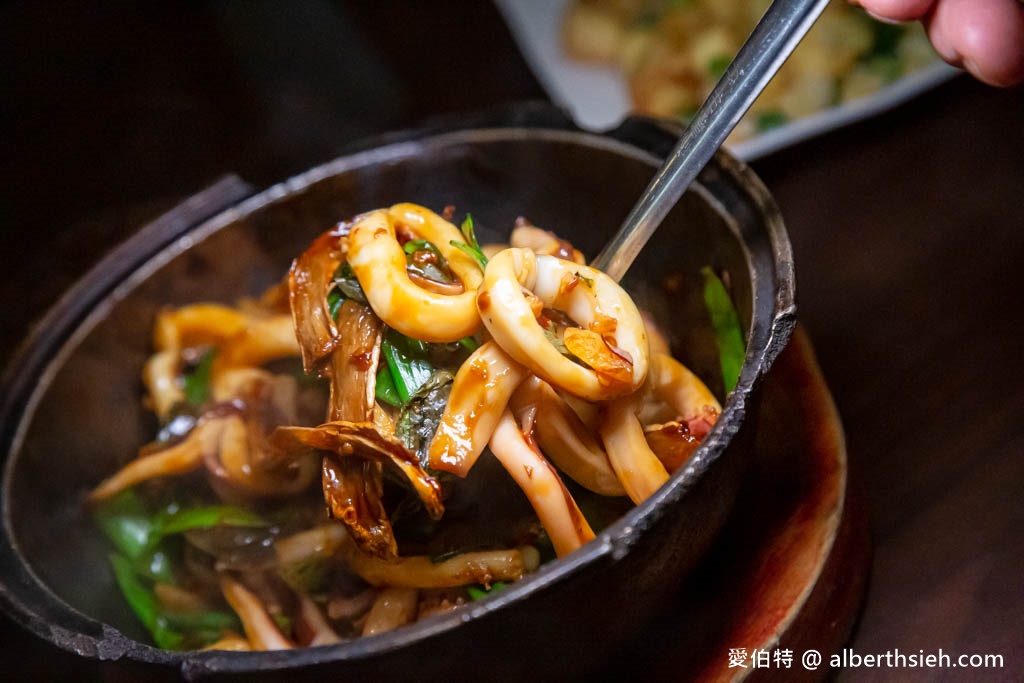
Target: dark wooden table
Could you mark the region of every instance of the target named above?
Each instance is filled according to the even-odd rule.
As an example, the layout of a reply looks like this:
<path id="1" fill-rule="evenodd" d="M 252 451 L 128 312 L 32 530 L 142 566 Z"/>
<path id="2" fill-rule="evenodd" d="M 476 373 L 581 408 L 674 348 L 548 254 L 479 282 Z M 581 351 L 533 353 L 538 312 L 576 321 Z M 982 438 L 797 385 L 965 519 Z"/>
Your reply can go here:
<path id="1" fill-rule="evenodd" d="M 780 152 L 752 164 L 779 200 L 797 256 L 800 319 L 812 337 L 845 424 L 852 468 L 866 492 L 875 551 L 866 606 L 850 646 L 855 653 L 1000 654 L 1004 669 L 846 669 L 838 675 L 852 680 L 1018 680 L 1024 670 L 1024 306 L 1024 103 L 1021 90 L 997 91 L 961 77 L 894 111 Z M 0 50 L 4 75 L 2 181 L 0 360 L 4 360 L 33 323 L 75 279 L 136 228 L 228 171 L 262 187 L 335 156 L 361 136 L 420 123 L 432 116 L 545 96 L 492 6 L 471 0 L 441 3 L 325 1 L 296 4 L 228 2 L 149 3 L 17 2 L 0 5 Z M 61 659 L 5 623 L 0 629 L 0 679 L 63 671 Z"/>

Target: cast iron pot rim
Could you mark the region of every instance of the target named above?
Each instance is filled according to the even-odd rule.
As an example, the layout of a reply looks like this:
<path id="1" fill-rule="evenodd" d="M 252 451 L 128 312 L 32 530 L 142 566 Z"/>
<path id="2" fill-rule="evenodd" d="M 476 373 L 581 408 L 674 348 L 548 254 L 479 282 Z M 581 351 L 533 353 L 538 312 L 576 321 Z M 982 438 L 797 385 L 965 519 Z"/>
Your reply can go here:
<path id="1" fill-rule="evenodd" d="M 38 593 L 27 599 L 48 602 L 47 608 L 97 627 L 102 637 L 68 630 L 39 616 L 12 588 L 11 578 L 24 583 L 5 562 L 1 564 L 0 603 L 11 617 L 43 639 L 63 649 L 103 660 L 125 657 L 155 664 L 180 665 L 185 675 L 211 671 L 266 671 L 375 657 L 447 631 L 463 623 L 487 617 L 514 602 L 552 588 L 575 575 L 581 567 L 604 559 L 616 561 L 624 557 L 645 529 L 661 517 L 669 505 L 686 494 L 718 458 L 739 429 L 745 415 L 747 399 L 788 340 L 795 321 L 794 281 L 791 249 L 779 211 L 760 179 L 744 163 L 721 151 L 712 162 L 744 189 L 762 212 L 777 281 L 770 322 L 756 318 L 759 284 L 752 279 L 753 323 L 749 331 L 747 352 L 736 389 L 728 396 L 721 416 L 692 459 L 650 498 L 634 508 L 573 554 L 545 565 L 525 579 L 488 598 L 384 634 L 333 645 L 274 652 L 169 651 L 126 637 L 117 629 L 84 614 L 57 597 L 22 558 L 14 538 L 9 507 L 9 476 L 36 404 L 68 356 L 117 303 L 155 271 L 197 243 L 252 212 L 299 193 L 315 183 L 348 170 L 417 155 L 424 147 L 530 138 L 569 142 L 610 151 L 656 166 L 674 143 L 677 131 L 663 121 L 632 117 L 607 134 L 581 131 L 562 110 L 548 105 L 527 104 L 445 120 L 419 129 L 370 138 L 359 149 L 272 186 L 196 223 L 171 227 L 169 235 L 143 229 L 95 266 L 47 313 L 13 357 L 3 377 L 0 434 L 5 451 L 0 552 L 12 555 L 35 585 L 23 586 Z M 237 202 L 249 189 L 231 177 L 219 184 Z M 699 183 L 693 189 L 719 209 L 717 200 Z M 749 263 L 749 246 L 741 239 Z"/>

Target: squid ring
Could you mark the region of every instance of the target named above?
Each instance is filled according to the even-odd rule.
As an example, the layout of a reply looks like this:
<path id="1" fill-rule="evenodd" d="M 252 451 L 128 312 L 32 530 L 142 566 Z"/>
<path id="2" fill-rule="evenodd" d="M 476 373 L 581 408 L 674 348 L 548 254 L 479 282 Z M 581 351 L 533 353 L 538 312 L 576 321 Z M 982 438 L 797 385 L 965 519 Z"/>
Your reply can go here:
<path id="1" fill-rule="evenodd" d="M 523 382 L 516 391 L 509 404 L 520 423 L 525 424 L 527 420 L 526 416 L 532 411 L 533 436 L 541 450 L 559 469 L 584 488 L 605 496 L 621 496 L 627 493 L 618 479 L 602 446 L 568 404 L 546 383 L 533 375 Z"/>
<path id="2" fill-rule="evenodd" d="M 637 397 L 627 396 L 609 403 L 606 409 L 606 418 L 600 429 L 600 435 L 611 466 L 632 501 L 638 505 L 655 492 L 669 477 L 668 471 L 647 443 L 641 423 L 636 414 Z"/>
<path id="3" fill-rule="evenodd" d="M 561 557 L 570 553 L 594 538 L 594 533 L 568 490 L 555 470 L 545 458 L 527 442 L 510 410 L 506 409 L 502 414 L 489 445 L 492 452 L 526 495 L 551 540 L 557 555 Z"/>
<path id="4" fill-rule="evenodd" d="M 643 395 L 638 412 L 638 417 L 643 424 L 648 424 L 683 419 L 687 421 L 702 417 L 710 411 L 716 415 L 722 411 L 720 403 L 707 386 L 687 367 L 667 353 L 653 353 L 651 359 L 649 377 L 643 389 Z"/>
<path id="5" fill-rule="evenodd" d="M 512 394 L 529 373 L 524 367 L 512 359 L 494 341 L 488 341 L 479 347 L 461 366 L 455 377 L 449 399 L 429 449 L 431 468 L 447 471 L 465 477 L 491 438 L 499 420 Z"/>
<path id="6" fill-rule="evenodd" d="M 648 338 L 640 313 L 627 293 L 607 275 L 593 268 L 520 248 L 510 248 L 496 254 L 489 262 L 477 298 L 477 305 L 485 326 L 496 342 L 513 358 L 553 385 L 585 400 L 600 401 L 632 393 L 643 384 L 648 368 Z M 524 289 L 533 293 L 545 307 L 563 311 L 582 328 L 566 328 L 566 346 L 572 331 L 574 337 L 590 337 L 590 348 L 619 364 L 615 373 L 605 371 L 604 361 L 597 362 L 569 348 L 590 367 L 577 363 L 561 353 L 551 342 L 538 321 L 536 312 L 524 294 Z"/>
<path id="7" fill-rule="evenodd" d="M 441 343 L 455 341 L 473 334 L 480 328 L 480 322 L 475 303 L 476 291 L 482 279 L 481 271 L 472 258 L 450 244 L 451 240 L 464 241 L 463 237 L 457 228 L 429 210 L 410 204 L 399 204 L 388 210 L 377 210 L 364 215 L 353 225 L 348 238 L 348 260 L 373 311 L 389 326 L 408 336 L 424 341 Z M 395 222 L 401 222 L 419 236 L 435 245 L 463 286 L 463 293 L 451 295 L 435 293 L 420 287 L 410 279 L 406 269 L 406 254 L 396 238 Z"/>

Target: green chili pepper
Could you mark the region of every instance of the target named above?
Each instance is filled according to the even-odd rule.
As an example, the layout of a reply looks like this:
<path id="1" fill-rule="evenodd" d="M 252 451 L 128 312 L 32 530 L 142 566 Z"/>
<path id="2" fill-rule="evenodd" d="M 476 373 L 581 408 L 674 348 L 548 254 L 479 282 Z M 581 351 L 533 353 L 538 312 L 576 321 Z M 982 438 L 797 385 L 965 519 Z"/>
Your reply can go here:
<path id="1" fill-rule="evenodd" d="M 267 522 L 257 514 L 244 508 L 228 505 L 216 505 L 179 509 L 164 512 L 158 515 L 155 521 L 155 530 L 161 536 L 176 534 L 193 529 L 207 528 L 220 525 L 240 527 L 246 527 L 267 526 Z"/>
<path id="2" fill-rule="evenodd" d="M 484 598 L 493 593 L 505 588 L 509 585 L 503 582 L 493 582 L 490 587 L 482 586 L 471 586 L 467 588 L 467 593 L 472 600 L 478 600 Z"/>
<path id="3" fill-rule="evenodd" d="M 176 549 L 172 542 L 177 535 L 190 530 L 208 528 L 221 525 L 240 527 L 262 526 L 268 524 L 261 516 L 247 509 L 230 505 L 215 505 L 183 508 L 173 505 L 155 513 L 147 509 L 130 488 L 108 501 L 96 511 L 97 522 L 119 551 L 109 556 L 116 580 L 130 607 L 150 633 L 158 647 L 169 649 L 203 646 L 220 638 L 225 630 L 238 627 L 237 619 L 230 613 L 213 610 L 198 610 L 194 612 L 173 612 L 164 609 L 150 588 L 151 582 L 174 584 L 174 576 L 170 554 Z"/>
<path id="4" fill-rule="evenodd" d="M 208 632 L 215 633 L 217 638 L 225 630 L 238 628 L 238 620 L 236 616 L 227 612 L 212 610 L 200 610 L 192 612 L 177 612 L 165 611 L 161 615 L 169 626 L 189 632 Z"/>
<path id="5" fill-rule="evenodd" d="M 171 558 L 166 550 L 161 546 L 144 556 L 134 563 L 135 568 L 137 573 L 154 581 L 164 583 L 174 583 L 174 577 Z"/>
<path id="6" fill-rule="evenodd" d="M 144 563 L 162 562 L 155 554 L 156 549 L 164 538 L 192 529 L 207 528 L 219 525 L 243 527 L 265 526 L 269 523 L 256 513 L 241 507 L 226 505 L 205 506 L 167 509 L 154 514 L 145 508 L 132 489 L 128 489 L 109 501 L 96 511 L 96 518 L 101 528 L 122 555 L 127 558 Z"/>
<path id="7" fill-rule="evenodd" d="M 337 321 L 337 317 L 341 306 L 346 299 L 338 288 L 334 287 L 328 292 L 327 299 L 328 309 L 331 319 Z"/>
<path id="8" fill-rule="evenodd" d="M 216 353 L 216 349 L 209 349 L 202 357 L 196 366 L 184 376 L 184 389 L 186 400 L 189 404 L 196 406 L 202 405 L 210 398 L 210 381 L 212 364 Z"/>
<path id="9" fill-rule="evenodd" d="M 126 557 L 136 561 L 155 545 L 154 523 L 152 514 L 147 511 L 133 491 L 129 489 L 108 500 L 96 511 L 95 516 L 100 527 L 120 553 Z"/>
<path id="10" fill-rule="evenodd" d="M 381 350 L 397 392 L 403 405 L 408 402 L 410 398 L 421 385 L 428 380 L 433 373 L 434 369 L 431 363 L 425 359 L 413 358 L 399 350 L 388 338 L 382 342 Z"/>
<path id="11" fill-rule="evenodd" d="M 119 555 L 111 554 L 110 559 L 117 582 L 130 607 L 153 637 L 157 646 L 166 649 L 180 649 L 185 640 L 183 634 L 170 627 L 155 596 L 141 582 L 130 560 Z"/>
<path id="12" fill-rule="evenodd" d="M 704 279 L 704 298 L 719 349 L 720 362 L 725 390 L 729 392 L 735 388 L 745 356 L 745 341 L 736 310 L 722 281 L 708 266 L 700 269 Z"/>
<path id="13" fill-rule="evenodd" d="M 402 401 L 394 382 L 389 368 L 386 363 L 378 370 L 375 391 L 375 397 L 383 402 L 395 407 L 401 407 Z"/>
<path id="14" fill-rule="evenodd" d="M 165 610 L 153 593 L 140 579 L 141 575 L 130 560 L 117 554 L 111 554 L 110 559 L 118 585 L 132 610 L 151 634 L 157 646 L 166 649 L 182 649 L 187 644 L 205 645 L 222 637 L 223 631 L 239 628 L 238 618 L 232 613 L 215 610 L 201 610 L 185 612 Z"/>

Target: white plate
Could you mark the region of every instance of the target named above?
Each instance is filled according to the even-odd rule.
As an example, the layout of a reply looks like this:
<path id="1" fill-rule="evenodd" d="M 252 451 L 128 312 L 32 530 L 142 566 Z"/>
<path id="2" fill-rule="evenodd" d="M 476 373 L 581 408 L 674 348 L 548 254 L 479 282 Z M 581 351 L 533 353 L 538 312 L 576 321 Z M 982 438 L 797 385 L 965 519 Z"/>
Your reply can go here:
<path id="1" fill-rule="evenodd" d="M 617 126 L 630 111 L 631 104 L 626 84 L 615 68 L 583 64 L 570 60 L 564 55 L 561 43 L 561 25 L 564 8 L 569 0 L 495 0 L 519 45 L 526 60 L 553 101 L 568 109 L 578 125 L 588 130 L 603 131 Z M 729 147 L 730 151 L 744 160 L 755 159 L 790 145 L 892 108 L 949 79 L 960 71 L 944 63 L 938 63 L 901 78 L 875 93 L 790 122 Z"/>

